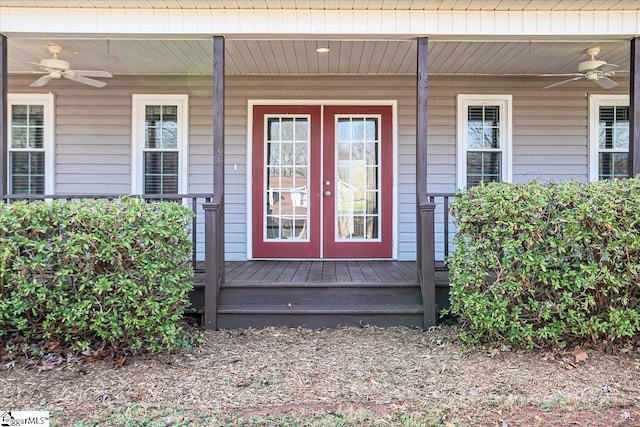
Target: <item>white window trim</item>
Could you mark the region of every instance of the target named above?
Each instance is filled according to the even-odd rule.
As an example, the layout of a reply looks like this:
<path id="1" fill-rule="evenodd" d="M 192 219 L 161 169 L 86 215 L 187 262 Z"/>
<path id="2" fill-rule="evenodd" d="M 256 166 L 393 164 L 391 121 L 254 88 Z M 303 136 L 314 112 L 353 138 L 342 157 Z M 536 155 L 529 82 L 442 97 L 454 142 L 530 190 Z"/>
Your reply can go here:
<path id="1" fill-rule="evenodd" d="M 144 148 L 144 114 L 146 105 L 170 104 L 178 106 L 178 117 L 179 123 L 177 135 L 177 150 L 179 154 L 178 167 L 178 191 L 182 194 L 188 194 L 188 145 L 189 125 L 188 120 L 189 116 L 188 95 L 177 94 L 134 94 L 132 97 L 132 194 L 143 194 L 144 186 L 143 150 Z"/>
<path id="2" fill-rule="evenodd" d="M 589 95 L 589 179 L 592 183 L 598 181 L 599 177 L 599 108 L 602 106 L 629 106 L 629 95 L 596 94 Z"/>
<path id="3" fill-rule="evenodd" d="M 41 94 L 9 93 L 7 96 L 8 107 L 7 116 L 7 131 L 8 153 L 12 151 L 11 146 L 11 119 L 12 105 L 38 104 L 44 106 L 44 122 L 43 147 L 45 154 L 45 182 L 44 191 L 46 195 L 52 195 L 55 191 L 55 149 L 54 136 L 55 132 L 54 113 L 54 97 L 53 93 Z M 9 161 L 10 155 L 7 155 L 7 178 L 11 181 L 11 174 Z M 9 181 L 6 192 L 10 193 L 11 186 Z"/>
<path id="4" fill-rule="evenodd" d="M 467 151 L 468 147 L 467 134 L 467 110 L 470 105 L 500 105 L 500 119 L 502 126 L 502 154 L 501 163 L 502 165 L 501 178 L 503 182 L 512 182 L 512 95 L 508 94 L 500 95 L 464 94 L 457 94 L 457 137 L 456 135 L 457 154 L 456 162 L 457 166 L 457 188 L 462 189 L 466 187 L 467 177 Z"/>

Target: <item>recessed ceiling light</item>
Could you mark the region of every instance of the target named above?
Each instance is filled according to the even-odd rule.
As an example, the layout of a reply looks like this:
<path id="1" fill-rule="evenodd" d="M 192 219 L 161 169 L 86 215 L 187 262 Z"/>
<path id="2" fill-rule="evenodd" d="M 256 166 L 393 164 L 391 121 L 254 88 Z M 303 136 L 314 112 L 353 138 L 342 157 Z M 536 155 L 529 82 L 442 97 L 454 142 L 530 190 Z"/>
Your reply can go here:
<path id="1" fill-rule="evenodd" d="M 318 47 L 314 50 L 318 53 L 328 53 L 330 50 L 330 48 L 328 47 Z"/>

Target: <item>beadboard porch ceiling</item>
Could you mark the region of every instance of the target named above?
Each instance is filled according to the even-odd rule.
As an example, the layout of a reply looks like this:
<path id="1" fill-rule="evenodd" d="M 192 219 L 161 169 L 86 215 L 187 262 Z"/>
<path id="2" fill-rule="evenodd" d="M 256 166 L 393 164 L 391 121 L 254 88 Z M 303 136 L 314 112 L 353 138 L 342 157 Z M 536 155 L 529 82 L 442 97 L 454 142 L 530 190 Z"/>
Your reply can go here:
<path id="1" fill-rule="evenodd" d="M 287 75 L 378 74 L 414 74 L 416 69 L 416 40 L 245 40 L 231 39 L 226 41 L 226 74 L 231 75 Z M 60 58 L 69 61 L 73 69 L 87 69 L 106 70 L 114 74 L 179 74 L 208 75 L 212 73 L 212 40 L 148 39 L 57 39 L 13 38 L 8 38 L 8 69 L 10 73 L 39 73 L 38 67 L 28 63 L 51 57 L 46 46 L 53 43 L 64 47 Z M 570 73 L 576 72 L 579 63 L 587 59 L 584 50 L 594 46 L 602 47 L 598 58 L 619 65 L 621 70 L 629 70 L 629 41 L 600 41 L 594 40 L 565 42 L 483 41 L 431 41 L 429 45 L 429 70 L 432 75 L 465 74 L 477 74 L 496 75 Z M 329 46 L 329 53 L 319 54 L 314 51 L 317 46 Z M 615 77 L 627 79 L 627 73 Z"/>
<path id="2" fill-rule="evenodd" d="M 544 10 L 553 11 L 634 10 L 638 9 L 637 0 L 371 0 L 367 1 L 363 0 L 2 0 L 2 4 L 7 7 L 108 8 L 161 9 L 265 9 L 273 10 L 286 9 L 307 10 L 311 9 L 322 10 L 429 10 L 452 11 L 533 11 Z"/>

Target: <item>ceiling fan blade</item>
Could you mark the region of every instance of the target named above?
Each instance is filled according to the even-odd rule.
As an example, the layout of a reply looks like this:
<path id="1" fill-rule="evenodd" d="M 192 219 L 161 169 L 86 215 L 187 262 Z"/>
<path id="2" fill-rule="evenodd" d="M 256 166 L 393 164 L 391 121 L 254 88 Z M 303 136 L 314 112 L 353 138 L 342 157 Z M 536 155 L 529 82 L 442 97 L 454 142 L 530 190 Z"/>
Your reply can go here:
<path id="1" fill-rule="evenodd" d="M 616 82 L 605 76 L 605 77 L 602 78 L 597 80 L 594 80 L 594 82 L 602 87 L 602 88 L 607 89 L 611 89 L 619 85 Z"/>
<path id="2" fill-rule="evenodd" d="M 614 70 L 618 68 L 619 66 L 615 64 L 604 64 L 599 67 L 598 67 L 594 70 L 605 72 Z"/>
<path id="3" fill-rule="evenodd" d="M 92 77 L 111 78 L 112 74 L 106 71 L 90 70 L 73 70 L 73 72 L 77 75 L 79 75 L 87 77 Z"/>
<path id="4" fill-rule="evenodd" d="M 106 86 L 106 83 L 98 80 L 96 80 L 82 76 L 73 74 L 74 75 L 65 75 L 64 77 L 73 81 L 89 85 L 94 87 L 98 87 L 98 88 Z"/>
<path id="5" fill-rule="evenodd" d="M 49 74 L 45 74 L 32 83 L 31 82 L 30 87 L 39 87 L 43 86 L 49 82 L 51 80 L 52 76 Z"/>
<path id="6" fill-rule="evenodd" d="M 542 90 L 547 89 L 557 86 L 574 81 L 584 78 L 584 76 L 581 76 L 570 79 L 569 79 L 552 84 L 542 88 L 544 89 Z"/>

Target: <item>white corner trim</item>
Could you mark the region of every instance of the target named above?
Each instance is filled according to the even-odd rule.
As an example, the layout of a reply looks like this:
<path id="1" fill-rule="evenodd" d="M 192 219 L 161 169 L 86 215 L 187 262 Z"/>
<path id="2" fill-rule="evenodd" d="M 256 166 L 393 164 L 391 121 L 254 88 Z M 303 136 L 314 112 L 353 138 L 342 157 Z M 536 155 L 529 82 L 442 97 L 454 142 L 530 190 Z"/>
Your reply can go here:
<path id="1" fill-rule="evenodd" d="M 7 36 L 12 37 L 22 34 L 52 34 L 74 36 L 89 34 L 112 37 L 117 34 L 128 37 L 140 35 L 207 37 L 213 34 L 242 37 L 248 35 L 264 37 L 275 34 L 292 36 L 297 34 L 334 35 L 405 36 L 428 35 L 435 38 L 455 39 L 458 35 L 493 38 L 506 35 L 525 38 L 530 36 L 563 38 L 585 36 L 597 36 L 601 39 L 628 38 L 640 34 L 640 10 L 605 11 L 458 11 L 436 10 L 364 10 L 226 9 L 189 9 L 77 8 L 0 7 L 0 27 Z"/>
<path id="2" fill-rule="evenodd" d="M 599 106 L 629 106 L 629 95 L 619 94 L 590 94 L 589 99 L 588 115 L 589 115 L 588 149 L 589 181 L 594 182 L 598 180 L 599 174 L 599 170 L 598 166 L 599 160 L 598 152 L 599 136 Z"/>
<path id="3" fill-rule="evenodd" d="M 503 134 L 502 165 L 502 180 L 505 182 L 513 182 L 513 156 L 512 152 L 513 140 L 513 100 L 511 94 L 458 94 L 456 98 L 456 188 L 461 189 L 466 187 L 466 178 L 467 173 L 466 166 L 467 142 L 467 117 L 466 110 L 469 105 L 497 104 L 501 106 L 500 110 Z"/>
<path id="4" fill-rule="evenodd" d="M 178 177 L 179 175 L 178 191 L 182 194 L 188 194 L 189 160 L 188 154 L 189 142 L 189 107 L 188 103 L 189 97 L 185 94 L 132 94 L 132 163 L 131 167 L 132 175 L 132 194 L 143 194 L 143 158 L 142 154 L 144 147 L 144 109 L 145 105 L 172 104 L 178 106 L 178 119 L 179 117 L 177 149 L 179 154 Z"/>
<path id="5" fill-rule="evenodd" d="M 50 92 L 45 94 L 25 93 L 8 93 L 7 98 L 8 105 L 7 112 L 7 132 L 10 132 L 11 114 L 11 110 L 10 106 L 13 104 L 39 104 L 44 106 L 44 123 L 43 147 L 45 154 L 45 186 L 44 190 L 46 195 L 51 195 L 55 194 L 55 133 L 55 114 L 54 110 L 55 106 L 53 94 Z M 6 157 L 7 169 L 9 166 L 9 156 Z M 11 141 L 7 141 L 9 145 Z"/>

